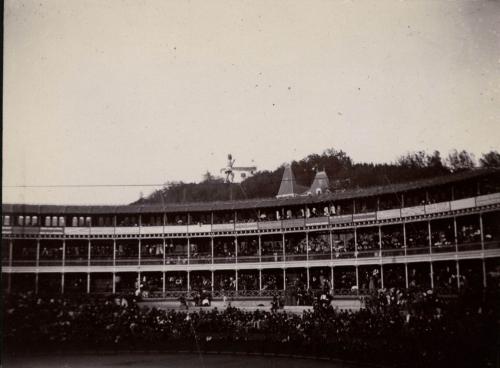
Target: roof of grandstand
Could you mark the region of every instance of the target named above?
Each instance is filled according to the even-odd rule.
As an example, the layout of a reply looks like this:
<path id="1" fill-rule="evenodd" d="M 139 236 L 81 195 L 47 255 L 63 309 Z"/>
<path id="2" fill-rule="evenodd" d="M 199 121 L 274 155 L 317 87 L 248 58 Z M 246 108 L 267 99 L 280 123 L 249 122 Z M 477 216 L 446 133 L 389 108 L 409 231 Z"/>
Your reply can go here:
<path id="1" fill-rule="evenodd" d="M 22 204 L 2 204 L 2 212 L 15 213 L 65 214 L 96 214 L 145 213 L 166 212 L 170 213 L 185 212 L 200 212 L 224 210 L 255 209 L 324 202 L 375 196 L 421 189 L 433 186 L 443 185 L 464 180 L 473 179 L 488 174 L 500 172 L 500 169 L 485 169 L 481 168 L 417 181 L 364 188 L 327 193 L 319 195 L 303 196 L 298 196 L 290 198 L 269 198 L 242 200 L 207 202 L 171 203 L 166 205 L 158 204 L 136 205 L 44 205 Z"/>

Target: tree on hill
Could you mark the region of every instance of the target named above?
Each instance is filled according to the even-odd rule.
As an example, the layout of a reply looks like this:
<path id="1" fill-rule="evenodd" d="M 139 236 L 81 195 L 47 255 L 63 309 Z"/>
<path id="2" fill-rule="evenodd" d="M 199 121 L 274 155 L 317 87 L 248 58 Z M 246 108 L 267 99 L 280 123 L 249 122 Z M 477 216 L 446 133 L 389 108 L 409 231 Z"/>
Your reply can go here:
<path id="1" fill-rule="evenodd" d="M 474 156 L 466 151 L 452 151 L 444 162 L 439 151 L 435 151 L 429 154 L 424 151 L 410 152 L 399 157 L 395 162 L 379 164 L 367 163 L 356 163 L 342 150 L 328 149 L 319 154 L 312 154 L 300 160 L 291 162 L 292 169 L 298 184 L 307 187 L 311 185 L 318 170 L 324 170 L 330 179 L 332 191 L 405 182 L 448 174 L 455 171 L 468 170 L 475 167 Z M 144 198 L 140 199 L 136 203 L 167 203 L 209 201 L 220 201 L 232 199 L 270 198 L 275 196 L 279 189 L 284 169 L 284 164 L 274 170 L 259 171 L 239 184 L 233 183 L 225 183 L 222 178 L 217 178 L 207 171 L 203 176 L 202 182 L 198 183 L 169 182 L 161 189 Z M 480 158 L 481 167 L 496 167 L 500 161 L 500 153 L 493 151 Z"/>
<path id="2" fill-rule="evenodd" d="M 460 151 L 454 150 L 448 155 L 447 161 L 447 165 L 452 172 L 456 172 L 460 171 L 469 170 L 476 166 L 475 159 L 474 155 L 464 150 Z"/>
<path id="3" fill-rule="evenodd" d="M 491 151 L 483 155 L 480 160 L 480 164 L 482 167 L 489 168 L 500 168 L 500 153 L 497 151 Z"/>

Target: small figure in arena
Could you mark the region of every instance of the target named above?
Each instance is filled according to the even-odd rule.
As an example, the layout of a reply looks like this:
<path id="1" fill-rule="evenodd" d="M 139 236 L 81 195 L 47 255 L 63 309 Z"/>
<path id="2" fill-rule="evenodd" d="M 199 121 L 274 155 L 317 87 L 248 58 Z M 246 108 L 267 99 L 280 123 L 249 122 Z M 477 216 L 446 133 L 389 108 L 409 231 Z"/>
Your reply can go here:
<path id="1" fill-rule="evenodd" d="M 184 295 L 181 295 L 179 298 L 180 303 L 180 307 L 181 309 L 185 309 L 187 310 L 189 309 L 186 298 Z"/>
<path id="2" fill-rule="evenodd" d="M 194 298 L 194 302 L 195 306 L 200 306 L 201 304 L 201 294 L 197 291 L 196 291 L 193 298 Z"/>
<path id="3" fill-rule="evenodd" d="M 202 293 L 202 300 L 201 305 L 204 306 L 210 306 L 211 304 L 211 293 L 205 290 L 203 290 Z"/>
<path id="4" fill-rule="evenodd" d="M 275 295 L 271 303 L 271 311 L 274 313 L 278 311 L 279 307 L 279 301 L 277 296 Z"/>

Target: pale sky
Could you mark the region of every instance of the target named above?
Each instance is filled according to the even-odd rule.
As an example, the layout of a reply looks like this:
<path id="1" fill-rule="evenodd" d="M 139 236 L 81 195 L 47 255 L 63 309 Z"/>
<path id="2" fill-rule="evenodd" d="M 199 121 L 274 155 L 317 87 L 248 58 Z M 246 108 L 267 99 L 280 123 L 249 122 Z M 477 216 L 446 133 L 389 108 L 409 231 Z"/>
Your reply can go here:
<path id="1" fill-rule="evenodd" d="M 275 169 L 280 164 L 331 148 L 345 150 L 355 161 L 387 162 L 408 151 L 439 149 L 444 157 L 451 148 L 466 149 L 479 156 L 491 150 L 500 150 L 500 0 L 363 1 L 196 1 L 133 0 L 129 1 L 7 0 L 4 8 L 3 185 L 157 184 L 172 180 L 199 181 L 206 170 L 218 173 L 230 151 L 240 165 L 255 164 L 261 169 Z M 138 198 L 140 190 L 147 194 L 155 188 L 3 188 L 3 202 L 70 204 L 126 204 Z"/>

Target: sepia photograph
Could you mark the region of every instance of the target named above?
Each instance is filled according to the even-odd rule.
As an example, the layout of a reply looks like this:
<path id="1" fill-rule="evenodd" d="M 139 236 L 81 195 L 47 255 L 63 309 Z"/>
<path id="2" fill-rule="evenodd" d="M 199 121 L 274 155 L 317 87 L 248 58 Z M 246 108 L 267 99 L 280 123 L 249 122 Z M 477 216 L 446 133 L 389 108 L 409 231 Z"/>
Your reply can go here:
<path id="1" fill-rule="evenodd" d="M 0 366 L 8 368 L 144 367 L 149 368 L 500 368 L 500 0 L 4 0 L 3 5 L 3 73 L 2 198 Z"/>

